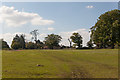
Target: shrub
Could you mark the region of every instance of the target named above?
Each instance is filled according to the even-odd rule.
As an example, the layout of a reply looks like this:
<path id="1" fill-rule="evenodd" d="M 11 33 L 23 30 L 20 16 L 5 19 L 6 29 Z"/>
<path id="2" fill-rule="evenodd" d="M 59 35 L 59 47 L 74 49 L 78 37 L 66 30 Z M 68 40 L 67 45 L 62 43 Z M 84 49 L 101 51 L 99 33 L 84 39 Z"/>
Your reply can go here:
<path id="1" fill-rule="evenodd" d="M 25 47 L 26 45 L 26 49 L 35 49 L 36 47 L 35 43 L 31 42 L 27 42 L 29 43 L 26 43 Z"/>
<path id="2" fill-rule="evenodd" d="M 18 42 L 13 42 L 11 46 L 13 50 L 14 49 L 18 49 L 21 48 L 21 44 Z"/>

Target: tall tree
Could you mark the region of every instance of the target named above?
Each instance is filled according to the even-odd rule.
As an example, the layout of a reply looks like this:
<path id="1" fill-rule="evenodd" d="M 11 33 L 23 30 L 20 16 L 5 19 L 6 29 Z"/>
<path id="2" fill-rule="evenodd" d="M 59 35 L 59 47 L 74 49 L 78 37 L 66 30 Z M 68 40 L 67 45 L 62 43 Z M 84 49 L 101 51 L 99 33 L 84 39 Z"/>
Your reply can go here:
<path id="1" fill-rule="evenodd" d="M 20 42 L 20 37 L 18 35 L 17 33 L 13 39 L 13 41 L 18 42 Z"/>
<path id="2" fill-rule="evenodd" d="M 25 49 L 25 35 L 23 34 L 21 35 L 20 36 L 20 41 L 22 49 Z"/>
<path id="3" fill-rule="evenodd" d="M 37 39 L 38 34 L 39 34 L 37 29 L 34 30 L 29 33 L 32 35 L 32 40 L 33 38 L 36 43 Z"/>
<path id="4" fill-rule="evenodd" d="M 68 39 L 70 45 L 70 49 L 72 46 L 72 42 L 68 37 Z"/>
<path id="5" fill-rule="evenodd" d="M 11 46 L 12 49 L 17 49 L 21 48 L 20 39 L 20 38 L 17 33 L 16 35 L 13 39 Z"/>
<path id="6" fill-rule="evenodd" d="M 21 49 L 19 48 L 24 49 L 25 49 L 25 35 L 21 34 L 23 35 L 18 36 L 18 34 L 16 34 L 16 35 L 13 39 L 11 46 L 13 49 Z"/>
<path id="7" fill-rule="evenodd" d="M 100 48 L 105 48 L 109 47 L 114 48 L 115 45 L 120 43 L 120 35 L 119 37 L 120 33 L 120 10 L 111 10 L 113 11 L 109 11 L 101 15 L 98 19 L 96 24 L 91 29 L 91 39 L 94 43 L 95 44 Z"/>
<path id="8" fill-rule="evenodd" d="M 78 47 L 79 48 L 83 47 L 82 46 L 82 38 L 80 34 L 78 33 L 73 33 L 71 37 L 69 37 L 73 40 L 71 41 L 74 42 Z"/>
<path id="9" fill-rule="evenodd" d="M 48 35 L 46 38 L 45 36 L 45 41 L 44 41 L 46 46 L 47 46 L 51 49 L 53 49 L 53 47 L 58 47 L 61 40 L 62 39 L 61 36 L 53 34 Z"/>

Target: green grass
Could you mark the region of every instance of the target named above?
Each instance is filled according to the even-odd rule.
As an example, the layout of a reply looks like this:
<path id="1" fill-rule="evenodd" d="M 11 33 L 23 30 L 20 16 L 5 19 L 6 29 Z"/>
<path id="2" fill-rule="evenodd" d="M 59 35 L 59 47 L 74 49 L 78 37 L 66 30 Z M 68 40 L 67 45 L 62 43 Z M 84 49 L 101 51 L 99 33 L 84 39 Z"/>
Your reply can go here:
<path id="1" fill-rule="evenodd" d="M 117 78 L 118 76 L 118 50 L 116 49 L 103 49 L 99 50 L 95 49 L 96 50 L 16 50 L 18 51 L 10 50 L 3 50 L 2 58 L 3 60 L 3 78 Z M 38 68 L 37 64 L 43 65 L 45 66 L 39 66 Z"/>

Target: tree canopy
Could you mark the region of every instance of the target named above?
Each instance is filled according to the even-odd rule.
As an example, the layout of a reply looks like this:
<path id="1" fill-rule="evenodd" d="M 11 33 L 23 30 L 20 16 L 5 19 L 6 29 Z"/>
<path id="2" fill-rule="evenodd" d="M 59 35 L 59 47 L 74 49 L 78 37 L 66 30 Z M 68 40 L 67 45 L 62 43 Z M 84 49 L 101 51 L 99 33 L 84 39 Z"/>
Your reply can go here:
<path id="1" fill-rule="evenodd" d="M 38 29 L 36 29 L 30 32 L 31 36 L 32 34 L 32 39 L 34 39 L 34 41 L 37 41 L 37 37 L 39 33 L 38 34 Z"/>
<path id="2" fill-rule="evenodd" d="M 53 34 L 48 35 L 46 38 L 45 36 L 45 41 L 44 41 L 46 46 L 47 46 L 51 49 L 53 49 L 53 47 L 58 47 L 60 42 L 62 38 L 61 36 Z"/>
<path id="3" fill-rule="evenodd" d="M 6 41 L 5 41 L 2 39 L 0 39 L 0 49 L 9 49 L 10 48 Z"/>
<path id="4" fill-rule="evenodd" d="M 18 36 L 18 34 L 16 34 L 16 35 L 13 39 L 11 46 L 11 48 L 16 49 L 21 49 L 19 48 L 24 49 L 25 49 L 25 35 L 21 34 L 23 35 Z"/>
<path id="5" fill-rule="evenodd" d="M 71 41 L 74 42 L 78 47 L 79 48 L 83 47 L 82 46 L 82 38 L 80 34 L 78 33 L 73 33 L 71 37 L 69 37 L 73 40 Z"/>
<path id="6" fill-rule="evenodd" d="M 109 11 L 103 14 L 98 18 L 97 22 L 91 29 L 91 39 L 94 43 L 94 44 L 98 45 L 96 46 L 100 48 L 105 48 L 109 47 L 114 48 L 115 45 L 120 45 L 120 10 L 111 10 L 113 11 Z"/>

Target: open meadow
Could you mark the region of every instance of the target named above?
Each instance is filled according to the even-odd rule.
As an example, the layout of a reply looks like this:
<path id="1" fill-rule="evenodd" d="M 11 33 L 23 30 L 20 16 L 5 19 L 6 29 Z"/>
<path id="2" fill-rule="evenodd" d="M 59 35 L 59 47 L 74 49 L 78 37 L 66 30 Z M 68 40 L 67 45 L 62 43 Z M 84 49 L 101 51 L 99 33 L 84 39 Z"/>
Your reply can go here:
<path id="1" fill-rule="evenodd" d="M 96 50 L 3 50 L 2 55 L 3 65 L 3 78 L 117 78 L 118 76 L 118 50 L 116 49 L 103 49 L 99 50 L 95 49 Z"/>

